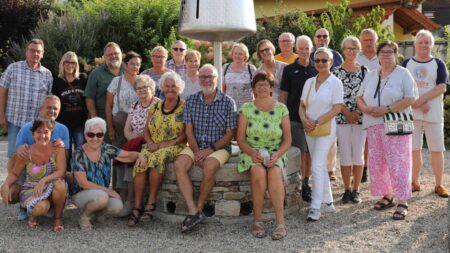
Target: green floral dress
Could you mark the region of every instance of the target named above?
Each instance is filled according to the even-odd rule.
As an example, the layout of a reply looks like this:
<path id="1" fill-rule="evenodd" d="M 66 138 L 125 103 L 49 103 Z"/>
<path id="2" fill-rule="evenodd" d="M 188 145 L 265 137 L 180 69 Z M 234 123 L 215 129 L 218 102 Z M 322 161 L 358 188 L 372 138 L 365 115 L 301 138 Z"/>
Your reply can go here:
<path id="1" fill-rule="evenodd" d="M 181 131 L 184 131 L 183 115 L 184 101 L 180 99 L 178 106 L 174 111 L 169 113 L 163 112 L 163 101 L 159 101 L 158 103 L 151 106 L 150 111 L 154 112 L 149 121 L 148 127 L 151 135 L 152 140 L 156 145 L 164 141 L 170 141 L 177 138 Z M 162 174 L 164 173 L 166 164 L 172 162 L 179 153 L 187 146 L 184 143 L 159 149 L 153 152 L 152 152 L 147 149 L 147 145 L 143 145 L 142 152 L 147 158 L 147 166 L 133 168 L 133 177 L 138 173 L 146 172 L 148 168 L 155 168 Z"/>
<path id="2" fill-rule="evenodd" d="M 259 111 L 252 101 L 251 103 L 246 103 L 240 108 L 239 112 L 247 118 L 246 139 L 248 144 L 253 148 L 257 150 L 261 148 L 264 148 L 268 150 L 270 154 L 278 150 L 283 140 L 282 123 L 282 117 L 289 114 L 287 107 L 284 104 L 277 102 L 273 110 L 268 112 Z M 251 157 L 241 151 L 239 154 L 240 161 L 238 167 L 238 172 L 245 172 L 255 165 L 253 162 Z M 287 161 L 287 153 L 280 157 L 276 163 L 276 167 L 283 169 Z"/>

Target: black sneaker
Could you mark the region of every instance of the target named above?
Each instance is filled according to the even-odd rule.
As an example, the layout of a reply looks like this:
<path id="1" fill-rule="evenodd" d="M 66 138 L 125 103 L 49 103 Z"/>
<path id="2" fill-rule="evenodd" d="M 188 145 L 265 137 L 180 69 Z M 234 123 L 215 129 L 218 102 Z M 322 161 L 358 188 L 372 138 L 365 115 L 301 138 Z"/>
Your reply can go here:
<path id="1" fill-rule="evenodd" d="M 353 191 L 352 193 L 351 191 L 351 201 L 356 204 L 361 203 L 362 201 L 361 197 L 361 193 L 357 191 Z"/>
<path id="2" fill-rule="evenodd" d="M 301 194 L 303 201 L 307 202 L 311 202 L 311 187 L 309 185 L 305 185 L 303 186 L 302 186 L 301 190 Z"/>
<path id="3" fill-rule="evenodd" d="M 351 192 L 348 190 L 347 189 L 343 195 L 342 200 L 342 202 L 345 204 L 350 203 L 351 200 L 352 202 L 352 192 Z"/>
<path id="4" fill-rule="evenodd" d="M 362 178 L 361 179 L 361 183 L 363 183 L 367 182 L 367 167 L 364 167 L 363 170 Z"/>

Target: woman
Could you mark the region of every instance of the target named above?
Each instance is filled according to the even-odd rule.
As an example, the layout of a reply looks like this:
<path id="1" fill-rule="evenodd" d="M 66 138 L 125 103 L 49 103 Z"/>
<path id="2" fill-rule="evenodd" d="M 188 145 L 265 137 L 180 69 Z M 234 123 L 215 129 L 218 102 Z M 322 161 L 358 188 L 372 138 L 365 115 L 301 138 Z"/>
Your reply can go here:
<path id="1" fill-rule="evenodd" d="M 367 132 L 368 150 L 369 154 L 368 167 L 370 171 L 371 187 L 371 193 L 375 196 L 383 196 L 374 206 L 374 210 L 384 210 L 394 206 L 394 197 L 398 199 L 398 204 L 393 216 L 394 220 L 402 220 L 406 218 L 408 206 L 407 201 L 411 196 L 411 174 L 412 152 L 411 135 L 385 135 L 384 130 L 384 115 L 389 112 L 411 112 L 411 106 L 416 96 L 415 83 L 409 71 L 397 64 L 398 54 L 398 45 L 391 41 L 386 41 L 379 44 L 376 51 L 380 62 L 380 68 L 376 71 L 369 72 L 364 81 L 357 95 L 358 108 L 363 114 L 363 127 Z"/>
<path id="2" fill-rule="evenodd" d="M 306 81 L 303 88 L 299 112 L 302 123 L 306 133 L 306 138 L 311 158 L 311 167 L 313 179 L 312 190 L 312 201 L 307 218 L 310 221 L 318 221 L 322 212 L 335 212 L 327 168 L 327 155 L 334 142 L 336 135 L 336 127 L 335 116 L 340 112 L 343 101 L 343 91 L 342 82 L 329 71 L 333 63 L 333 55 L 330 49 L 322 47 L 316 50 L 314 54 L 315 67 L 318 73 L 317 76 L 311 78 Z M 318 127 L 327 129 L 329 133 L 314 137 L 313 132 Z"/>
<path id="3" fill-rule="evenodd" d="M 275 210 L 276 218 L 276 225 L 271 238 L 278 241 L 286 236 L 286 230 L 283 205 L 285 196 L 283 180 L 283 172 L 287 159 L 286 153 L 290 147 L 291 143 L 291 139 L 290 124 L 287 107 L 283 104 L 275 100 L 271 95 L 275 82 L 272 74 L 262 71 L 255 75 L 252 82 L 252 88 L 255 95 L 255 100 L 249 103 L 245 103 L 241 108 L 238 122 L 237 139 L 238 144 L 241 150 L 239 155 L 240 159 L 238 167 L 238 172 L 244 172 L 250 169 L 251 177 L 251 183 L 254 218 L 252 233 L 256 238 L 262 238 L 266 236 L 266 229 L 262 219 L 262 214 L 264 199 L 264 194 L 268 188 L 272 204 Z M 267 149 L 267 157 L 263 157 L 262 149 Z"/>
<path id="4" fill-rule="evenodd" d="M 284 68 L 287 64 L 283 62 L 275 60 L 274 56 L 275 52 L 275 48 L 273 44 L 269 40 L 265 39 L 258 42 L 257 47 L 257 55 L 259 59 L 262 59 L 262 63 L 256 71 L 265 71 L 271 73 L 275 78 L 275 85 L 272 92 L 272 95 L 277 101 L 279 96 L 280 91 L 280 85 Z"/>
<path id="5" fill-rule="evenodd" d="M 74 152 L 71 165 L 74 176 L 74 182 L 72 188 L 72 199 L 74 204 L 83 211 L 79 221 L 80 228 L 83 230 L 90 230 L 94 227 L 91 222 L 91 217 L 93 214 L 100 215 L 107 214 L 115 216 L 122 210 L 123 206 L 121 198 L 117 192 L 109 188 L 111 178 L 112 160 L 115 159 L 125 163 L 133 162 L 140 158 L 135 166 L 139 166 L 146 159 L 137 152 L 130 152 L 122 150 L 109 144 L 103 143 L 104 135 L 106 131 L 106 122 L 97 116 L 86 121 L 85 126 L 85 137 L 87 142 Z"/>
<path id="6" fill-rule="evenodd" d="M 342 41 L 341 48 L 345 59 L 342 65 L 333 69 L 333 74 L 341 80 L 343 85 L 344 98 L 344 104 L 336 118 L 337 127 L 336 131 L 339 144 L 341 171 L 345 191 L 341 202 L 347 203 L 351 202 L 356 203 L 361 203 L 361 195 L 359 191 L 359 186 L 362 177 L 364 162 L 364 149 L 366 136 L 366 132 L 362 128 L 362 113 L 357 110 L 356 99 L 356 95 L 367 72 L 367 68 L 357 63 L 357 58 L 358 54 L 361 49 L 361 44 L 358 38 L 353 36 L 349 36 Z M 353 178 L 351 183 L 352 174 Z"/>
<path id="7" fill-rule="evenodd" d="M 31 130 L 35 143 L 29 147 L 29 158 L 25 159 L 20 156 L 16 155 L 16 161 L 13 170 L 8 175 L 1 189 L 1 194 L 3 202 L 6 206 L 11 200 L 11 195 L 10 188 L 19 178 L 23 169 L 26 169 L 26 179 L 21 188 L 20 195 L 20 206 L 27 209 L 28 217 L 28 226 L 31 228 L 39 227 L 38 218 L 47 214 L 52 205 L 54 209 L 54 221 L 53 232 L 59 232 L 65 229 L 62 220 L 62 215 L 65 203 L 67 192 L 67 186 L 63 178 L 66 171 L 66 160 L 64 148 L 57 148 L 52 145 L 51 136 L 54 126 L 54 122 L 49 120 L 35 119 L 32 124 Z"/>
<path id="8" fill-rule="evenodd" d="M 68 128 L 70 136 L 70 147 L 73 143 L 74 149 L 79 148 L 84 142 L 84 123 L 87 119 L 87 111 L 83 94 L 87 82 L 86 75 L 79 73 L 79 68 L 78 57 L 74 52 L 68 51 L 63 55 L 59 64 L 59 72 L 58 77 L 54 80 L 52 88 L 52 93 L 60 98 L 61 102 L 61 107 L 60 112 L 56 120 L 64 125 Z M 71 152 L 73 148 L 69 148 L 69 152 Z"/>
<path id="9" fill-rule="evenodd" d="M 172 59 L 168 60 L 166 64 L 166 67 L 171 70 L 174 71 L 181 76 L 182 76 L 186 75 L 187 71 L 187 66 L 185 60 L 186 51 L 187 47 L 186 43 L 181 40 L 177 40 L 173 43 L 171 52 L 172 56 Z"/>
<path id="10" fill-rule="evenodd" d="M 186 73 L 183 77 L 183 80 L 185 84 L 183 91 L 180 96 L 182 99 L 186 99 L 189 95 L 199 92 L 201 88 L 199 84 L 199 69 L 201 58 L 201 54 L 199 51 L 192 49 L 188 49 L 186 53 L 185 60 L 187 72 Z"/>
<path id="11" fill-rule="evenodd" d="M 172 70 L 166 67 L 166 61 L 168 57 L 168 51 L 162 46 L 156 46 L 151 52 L 151 58 L 152 66 L 150 69 L 144 70 L 141 74 L 149 75 L 153 80 L 156 84 L 158 84 L 159 80 L 164 73 L 168 72 L 172 72 Z M 155 91 L 155 96 L 161 98 L 161 92 L 159 87 L 157 86 L 156 93 Z"/>
<path id="12" fill-rule="evenodd" d="M 184 101 L 180 99 L 179 95 L 183 92 L 184 84 L 179 75 L 174 72 L 164 73 L 160 80 L 161 88 L 165 98 L 150 108 L 144 133 L 144 137 L 147 145 L 143 149 L 141 154 L 144 154 L 147 159 L 147 163 L 141 167 L 135 166 L 133 170 L 135 198 L 134 207 L 128 221 L 128 226 L 135 226 L 139 221 L 148 222 L 153 218 L 153 213 L 156 208 L 156 204 L 157 194 L 163 178 L 166 164 L 172 162 L 176 157 L 185 147 L 186 139 L 182 117 L 184 105 Z M 148 177 L 150 191 L 147 204 L 142 211 L 142 199 Z"/>
<path id="13" fill-rule="evenodd" d="M 236 108 L 239 109 L 245 103 L 253 101 L 253 95 L 251 87 L 252 79 L 254 74 L 256 70 L 255 66 L 247 63 L 249 58 L 249 54 L 248 49 L 245 44 L 241 43 L 237 43 L 232 46 L 231 52 L 233 61 L 234 62 L 223 65 L 223 92 L 233 98 L 236 104 Z"/>

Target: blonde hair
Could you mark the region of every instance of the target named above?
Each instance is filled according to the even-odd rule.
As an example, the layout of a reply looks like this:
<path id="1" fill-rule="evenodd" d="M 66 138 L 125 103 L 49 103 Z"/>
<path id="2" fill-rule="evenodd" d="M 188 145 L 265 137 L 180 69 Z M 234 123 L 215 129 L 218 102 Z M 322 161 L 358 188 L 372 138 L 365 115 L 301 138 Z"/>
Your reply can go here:
<path id="1" fill-rule="evenodd" d="M 242 50 L 245 54 L 245 58 L 246 57 L 244 61 L 247 61 L 249 58 L 249 52 L 248 48 L 245 44 L 241 43 L 235 43 L 232 47 L 231 52 L 233 53 L 236 48 L 238 48 Z"/>
<path id="2" fill-rule="evenodd" d="M 349 42 L 353 45 L 356 46 L 360 51 L 361 49 L 361 45 L 360 41 L 357 37 L 353 36 L 348 36 L 342 40 L 341 45 L 341 50 L 343 50 L 345 49 L 345 45 L 348 41 Z"/>
<path id="3" fill-rule="evenodd" d="M 188 61 L 195 57 L 198 58 L 199 61 L 201 61 L 201 53 L 198 51 L 194 49 L 187 49 L 185 57 L 185 61 Z"/>
<path id="4" fill-rule="evenodd" d="M 262 39 L 264 40 L 259 41 L 257 44 L 256 50 L 258 58 L 261 59 L 260 52 L 259 52 L 261 45 L 266 44 L 267 44 L 270 49 L 274 55 L 275 53 L 275 48 L 273 44 L 270 40 L 266 39 Z"/>
<path id="5" fill-rule="evenodd" d="M 58 77 L 62 79 L 65 79 L 64 62 L 67 61 L 68 58 L 72 57 L 75 62 L 76 62 L 76 66 L 73 74 L 75 78 L 79 78 L 79 64 L 77 54 L 71 51 L 67 51 L 62 57 L 59 63 L 59 70 Z"/>

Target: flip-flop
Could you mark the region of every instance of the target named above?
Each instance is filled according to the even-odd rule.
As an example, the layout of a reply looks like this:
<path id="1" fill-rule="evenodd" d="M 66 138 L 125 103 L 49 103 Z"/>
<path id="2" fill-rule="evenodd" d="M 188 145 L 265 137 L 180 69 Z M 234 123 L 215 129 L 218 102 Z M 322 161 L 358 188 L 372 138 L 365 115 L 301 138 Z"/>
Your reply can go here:
<path id="1" fill-rule="evenodd" d="M 81 230 L 85 231 L 89 231 L 93 229 L 93 226 L 91 222 L 91 218 L 83 215 L 80 218 L 79 223 L 79 227 L 80 225 Z"/>
<path id="2" fill-rule="evenodd" d="M 278 224 L 274 230 L 272 234 L 272 240 L 280 240 L 286 237 L 287 233 L 285 224 Z"/>
<path id="3" fill-rule="evenodd" d="M 397 206 L 397 210 L 394 212 L 393 217 L 394 220 L 405 220 L 408 210 L 408 206 L 403 204 L 398 204 Z M 404 208 L 401 210 L 399 210 L 399 208 Z"/>
<path id="4" fill-rule="evenodd" d="M 35 229 L 40 226 L 39 225 L 39 224 L 37 220 L 32 220 L 28 219 L 27 224 L 31 229 Z"/>
<path id="5" fill-rule="evenodd" d="M 257 238 L 262 238 L 266 237 L 266 229 L 264 223 L 261 221 L 256 221 L 253 223 L 252 230 L 252 235 Z"/>
<path id="6" fill-rule="evenodd" d="M 385 210 L 394 206 L 395 206 L 395 203 L 393 202 L 393 198 L 389 199 L 389 198 L 385 196 L 381 199 L 383 200 L 383 199 L 387 201 L 387 203 L 383 203 L 381 200 L 375 203 L 374 209 L 378 211 Z"/>
<path id="7" fill-rule="evenodd" d="M 54 218 L 55 222 L 54 226 L 53 227 L 53 231 L 57 233 L 60 232 L 62 232 L 64 229 L 65 228 L 62 222 L 62 218 L 61 217 L 59 218 Z M 58 219 L 60 222 L 60 224 L 58 225 L 56 225 L 57 221 Z"/>
<path id="8" fill-rule="evenodd" d="M 192 215 L 187 215 L 181 226 L 181 233 L 185 233 L 191 231 L 195 226 L 201 222 L 204 218 L 203 214 L 200 212 L 196 213 L 198 214 Z"/>

